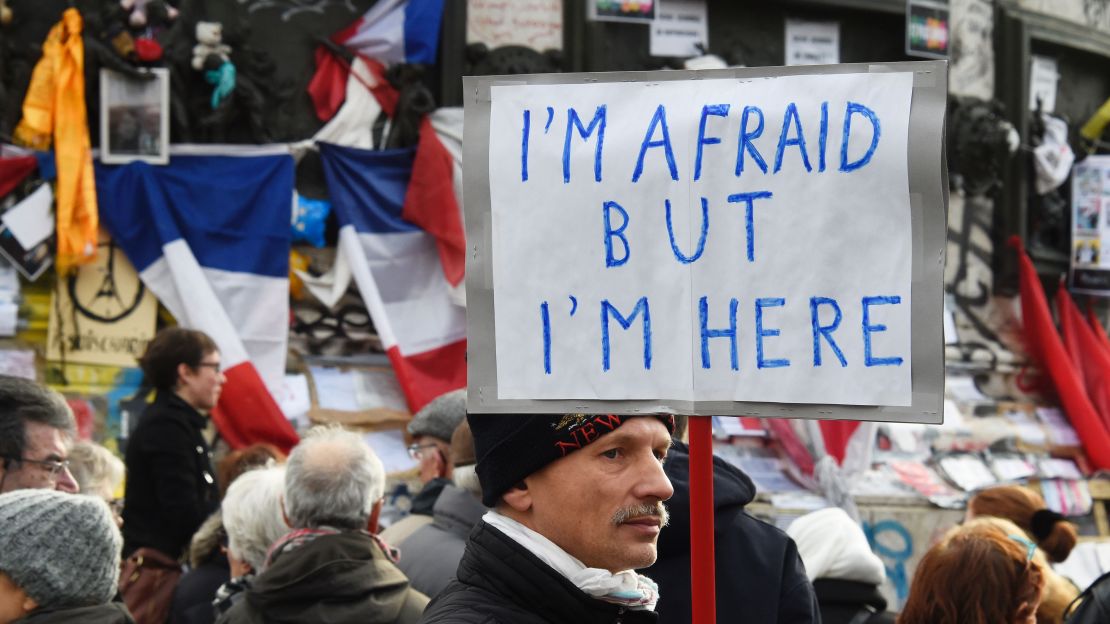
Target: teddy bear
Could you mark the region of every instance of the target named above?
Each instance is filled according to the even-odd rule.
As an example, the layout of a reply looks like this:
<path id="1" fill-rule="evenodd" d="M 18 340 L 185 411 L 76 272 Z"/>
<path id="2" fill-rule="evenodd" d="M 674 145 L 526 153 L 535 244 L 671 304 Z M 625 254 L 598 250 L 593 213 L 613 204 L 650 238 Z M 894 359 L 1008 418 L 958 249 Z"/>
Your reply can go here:
<path id="1" fill-rule="evenodd" d="M 231 50 L 230 46 L 222 43 L 222 23 L 199 21 L 196 25 L 196 37 L 197 43 L 193 49 L 192 67 L 196 70 L 209 69 L 214 69 L 228 61 Z M 216 57 L 216 62 L 210 61 L 210 57 Z"/>

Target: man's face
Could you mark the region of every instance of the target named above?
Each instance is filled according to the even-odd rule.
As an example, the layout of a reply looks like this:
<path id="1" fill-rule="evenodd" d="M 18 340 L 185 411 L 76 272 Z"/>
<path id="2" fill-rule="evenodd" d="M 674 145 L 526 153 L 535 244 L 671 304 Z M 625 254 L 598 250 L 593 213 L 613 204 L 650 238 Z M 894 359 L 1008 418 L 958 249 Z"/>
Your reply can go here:
<path id="1" fill-rule="evenodd" d="M 429 436 L 413 436 L 413 454 L 419 463 L 420 479 L 422 483 L 427 483 L 434 479 L 447 476 L 447 445 L 436 438 Z"/>
<path id="2" fill-rule="evenodd" d="M 662 462 L 672 441 L 667 429 L 656 417 L 637 417 L 582 448 L 548 465 L 524 480 L 532 507 L 524 513 L 524 523 L 588 566 L 616 572 L 650 566 L 656 559 L 656 543 L 667 513 L 661 503 L 672 496 L 673 488 L 663 470 Z"/>
<path id="3" fill-rule="evenodd" d="M 67 460 L 69 443 L 68 436 L 61 430 L 37 422 L 25 422 L 26 446 L 21 461 L 9 460 L 7 470 L 0 467 L 1 484 L 0 493 L 22 489 L 54 489 L 75 494 L 79 489 L 67 467 L 56 471 L 53 463 Z"/>
<path id="4" fill-rule="evenodd" d="M 194 368 L 184 364 L 179 366 L 179 370 L 177 394 L 194 408 L 198 410 L 207 411 L 213 409 L 216 405 L 224 382 L 226 378 L 221 371 L 221 361 L 219 352 L 211 352 L 202 357 L 201 362 Z"/>

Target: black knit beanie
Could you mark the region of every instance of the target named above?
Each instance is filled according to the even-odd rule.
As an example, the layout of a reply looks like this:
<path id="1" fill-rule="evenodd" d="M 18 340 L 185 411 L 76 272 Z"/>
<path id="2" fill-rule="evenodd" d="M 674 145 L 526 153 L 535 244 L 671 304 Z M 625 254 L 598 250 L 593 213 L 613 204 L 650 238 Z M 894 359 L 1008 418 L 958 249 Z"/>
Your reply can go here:
<path id="1" fill-rule="evenodd" d="M 550 463 L 584 447 L 637 416 L 605 414 L 601 415 L 469 414 L 467 418 L 472 431 L 477 462 L 476 471 L 483 490 L 482 503 L 489 507 L 495 506 L 503 494 L 527 477 Z M 674 417 L 670 415 L 651 415 L 662 422 L 671 434 L 674 430 Z"/>

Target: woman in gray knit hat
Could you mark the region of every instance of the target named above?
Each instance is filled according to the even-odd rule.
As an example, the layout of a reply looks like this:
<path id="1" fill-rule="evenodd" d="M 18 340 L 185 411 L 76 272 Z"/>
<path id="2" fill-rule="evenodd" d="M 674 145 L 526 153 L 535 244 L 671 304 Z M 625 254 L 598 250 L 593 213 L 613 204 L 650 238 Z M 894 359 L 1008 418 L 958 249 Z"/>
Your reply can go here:
<path id="1" fill-rule="evenodd" d="M 98 498 L 39 489 L 26 489 L 0 495 L 0 624 L 43 624 L 77 622 L 93 624 L 134 623 L 124 605 L 111 602 L 117 588 L 122 540 L 107 504 Z"/>

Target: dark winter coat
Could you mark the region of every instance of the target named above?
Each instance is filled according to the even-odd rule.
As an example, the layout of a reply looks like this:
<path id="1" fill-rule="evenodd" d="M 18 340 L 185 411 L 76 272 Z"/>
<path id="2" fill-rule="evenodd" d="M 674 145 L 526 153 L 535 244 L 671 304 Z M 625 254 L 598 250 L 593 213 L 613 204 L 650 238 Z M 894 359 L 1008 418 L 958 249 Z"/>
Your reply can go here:
<path id="1" fill-rule="evenodd" d="M 819 578 L 813 583 L 820 608 L 823 624 L 895 624 L 895 615 L 885 612 L 888 603 L 875 585 L 853 581 Z M 866 612 L 872 615 L 866 617 Z"/>
<path id="2" fill-rule="evenodd" d="M 230 572 L 226 556 L 220 556 L 193 569 L 181 577 L 174 592 L 171 604 L 169 624 L 211 624 L 217 619 L 213 603 L 219 588 L 230 580 Z"/>
<path id="3" fill-rule="evenodd" d="M 174 393 L 159 393 L 158 398 L 144 410 L 140 422 L 128 441 L 126 452 L 127 479 L 123 517 L 124 556 L 141 547 L 152 547 L 175 559 L 180 557 L 198 528 L 219 505 L 219 494 L 212 467 L 209 446 L 202 433 L 207 419 Z"/>
<path id="4" fill-rule="evenodd" d="M 397 545 L 402 552 L 398 566 L 410 580 L 413 587 L 431 597 L 440 593 L 455 576 L 458 565 L 463 555 L 468 535 L 487 510 L 475 496 L 466 490 L 450 485 L 443 489 L 434 507 L 433 522 L 418 529 Z"/>
<path id="5" fill-rule="evenodd" d="M 134 620 L 124 604 L 116 602 L 94 606 L 63 609 L 40 609 L 35 611 L 23 618 L 17 620 L 12 624 L 135 624 Z"/>
<path id="6" fill-rule="evenodd" d="M 278 555 L 245 592 L 242 598 L 217 621 L 221 624 L 269 624 L 325 622 L 331 624 L 411 624 L 417 622 L 428 601 L 427 597 L 411 588 L 407 579 L 388 558 L 370 535 L 362 532 L 344 532 L 320 536 L 294 550 Z"/>
<path id="7" fill-rule="evenodd" d="M 658 622 L 653 611 L 632 610 L 596 599 L 584 593 L 563 576 L 515 541 L 485 522 L 479 522 L 472 531 L 454 580 L 430 604 L 420 623 L 427 624 L 635 624 Z"/>
<path id="8" fill-rule="evenodd" d="M 746 624 L 807 624 L 821 621 L 813 588 L 807 577 L 794 541 L 782 531 L 747 514 L 743 508 L 755 497 L 755 487 L 746 474 L 718 457 L 714 457 L 715 550 L 717 614 L 720 622 L 725 615 L 733 616 Z M 671 523 L 660 533 L 657 563 L 641 572 L 658 582 L 660 598 L 657 608 L 662 624 L 688 624 L 691 616 L 689 486 L 689 451 L 686 445 L 675 442 L 664 464 L 664 469 L 674 488 L 674 496 L 666 503 L 671 515 Z"/>
<path id="9" fill-rule="evenodd" d="M 444 488 L 453 484 L 449 479 L 441 478 L 435 478 L 426 483 L 418 493 L 413 498 L 409 514 L 418 515 L 425 515 L 429 516 L 433 515 L 434 505 Z"/>

